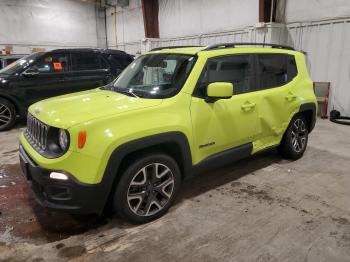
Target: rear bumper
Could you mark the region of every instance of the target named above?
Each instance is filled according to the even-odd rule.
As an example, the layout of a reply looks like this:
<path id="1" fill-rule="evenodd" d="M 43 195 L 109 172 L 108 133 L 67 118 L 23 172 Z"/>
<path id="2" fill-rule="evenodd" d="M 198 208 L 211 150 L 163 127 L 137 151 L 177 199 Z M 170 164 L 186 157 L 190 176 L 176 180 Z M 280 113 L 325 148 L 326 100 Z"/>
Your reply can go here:
<path id="1" fill-rule="evenodd" d="M 89 214 L 94 213 L 101 214 L 104 208 L 105 202 L 105 194 L 100 184 L 92 185 L 82 183 L 78 181 L 73 177 L 68 174 L 69 180 L 58 180 L 49 178 L 50 173 L 53 171 L 61 172 L 58 170 L 49 170 L 41 167 L 33 161 L 21 145 L 20 146 L 19 151 L 21 168 L 23 173 L 27 180 L 31 182 L 32 188 L 35 194 L 36 199 L 40 205 L 50 208 L 63 210 L 70 213 L 83 214 Z"/>

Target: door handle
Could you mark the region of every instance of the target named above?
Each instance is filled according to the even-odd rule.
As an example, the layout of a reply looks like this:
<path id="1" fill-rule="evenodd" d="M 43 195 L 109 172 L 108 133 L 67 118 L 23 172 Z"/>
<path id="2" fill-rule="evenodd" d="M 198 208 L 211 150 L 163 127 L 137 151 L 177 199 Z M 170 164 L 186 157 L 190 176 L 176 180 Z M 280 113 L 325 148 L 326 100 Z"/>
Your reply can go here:
<path id="1" fill-rule="evenodd" d="M 291 93 L 290 93 L 284 98 L 288 101 L 292 101 L 296 99 L 297 97 L 297 96 Z"/>
<path id="2" fill-rule="evenodd" d="M 247 102 L 245 103 L 241 106 L 242 111 L 243 110 L 246 111 L 253 109 L 256 105 L 255 103 Z"/>

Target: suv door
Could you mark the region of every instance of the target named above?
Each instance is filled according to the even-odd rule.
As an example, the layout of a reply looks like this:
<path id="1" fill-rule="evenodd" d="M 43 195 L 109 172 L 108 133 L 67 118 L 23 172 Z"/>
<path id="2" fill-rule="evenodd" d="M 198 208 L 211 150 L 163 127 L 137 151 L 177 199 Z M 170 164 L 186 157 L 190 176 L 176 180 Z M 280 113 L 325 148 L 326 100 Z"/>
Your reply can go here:
<path id="1" fill-rule="evenodd" d="M 67 80 L 67 84 L 71 87 L 72 92 L 74 92 L 96 88 L 105 85 L 114 79 L 113 78 L 110 73 L 109 65 L 99 53 L 91 51 L 85 51 L 81 52 L 72 52 L 71 55 L 72 66 L 72 70 Z"/>
<path id="2" fill-rule="evenodd" d="M 278 53 L 265 53 L 263 54 L 257 54 L 257 80 L 257 89 L 260 99 L 258 103 L 259 107 L 259 120 L 257 141 L 255 143 L 255 148 L 258 149 L 274 145 L 279 143 L 282 136 L 289 124 L 291 118 L 299 109 L 300 102 L 297 97 L 294 90 L 297 88 L 297 84 L 295 80 L 297 75 L 297 69 L 295 59 L 293 55 Z"/>
<path id="3" fill-rule="evenodd" d="M 256 106 L 258 98 L 254 93 L 250 93 L 255 90 L 255 75 L 254 56 L 249 54 L 239 54 L 233 55 L 209 58 L 198 82 L 194 92 L 190 108 L 192 120 L 195 146 L 199 151 L 197 162 L 213 154 L 245 144 L 251 143 L 256 135 L 257 131 L 256 128 L 258 115 Z M 209 103 L 205 101 L 207 86 L 213 82 L 231 82 L 234 87 L 233 96 L 229 99 L 220 99 L 213 103 Z"/>
<path id="4" fill-rule="evenodd" d="M 47 98 L 56 96 L 67 93 L 67 89 L 65 87 L 65 79 L 69 70 L 68 66 L 69 62 L 67 53 L 48 53 L 37 60 L 21 74 L 12 81 L 10 81 L 10 86 L 13 86 L 18 92 L 17 96 L 24 99 L 25 98 L 24 104 L 28 106 L 36 102 Z M 35 73 L 32 74 L 25 74 L 30 71 Z"/>

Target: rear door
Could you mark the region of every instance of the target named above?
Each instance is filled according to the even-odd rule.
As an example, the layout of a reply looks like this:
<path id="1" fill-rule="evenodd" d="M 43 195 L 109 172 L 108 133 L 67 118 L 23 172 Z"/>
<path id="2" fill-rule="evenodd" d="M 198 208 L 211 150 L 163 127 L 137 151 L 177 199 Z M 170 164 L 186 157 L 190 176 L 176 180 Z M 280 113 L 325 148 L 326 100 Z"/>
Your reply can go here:
<path id="1" fill-rule="evenodd" d="M 83 51 L 79 52 L 71 52 L 71 71 L 69 75 L 66 80 L 67 84 L 70 88 L 71 92 L 74 92 L 91 89 L 102 86 L 106 84 L 111 81 L 111 77 L 109 65 L 104 59 L 98 52 L 88 51 Z"/>
<path id="2" fill-rule="evenodd" d="M 299 108 L 300 103 L 294 91 L 296 87 L 297 69 L 295 59 L 293 55 L 278 53 L 264 53 L 256 55 L 257 59 L 257 92 L 259 95 L 259 100 L 258 104 L 259 108 L 259 119 L 257 140 L 255 143 L 255 147 L 257 150 L 279 143 L 281 137 L 286 129 L 292 116 Z"/>

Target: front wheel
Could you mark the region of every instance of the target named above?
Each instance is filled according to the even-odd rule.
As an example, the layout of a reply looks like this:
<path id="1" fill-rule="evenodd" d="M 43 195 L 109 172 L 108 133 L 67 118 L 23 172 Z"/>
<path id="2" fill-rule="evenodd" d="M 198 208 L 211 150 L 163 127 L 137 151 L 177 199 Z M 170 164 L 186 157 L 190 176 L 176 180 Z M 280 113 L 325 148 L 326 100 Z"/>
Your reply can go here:
<path id="1" fill-rule="evenodd" d="M 279 151 L 283 157 L 296 160 L 302 157 L 306 149 L 307 144 L 308 140 L 308 132 L 307 123 L 303 115 L 299 114 L 294 117 L 291 122 L 282 139 L 281 143 L 279 147 Z"/>
<path id="2" fill-rule="evenodd" d="M 116 189 L 113 201 L 114 207 L 118 214 L 133 223 L 145 223 L 155 219 L 165 214 L 172 204 L 178 191 L 181 180 L 181 176 L 179 168 L 176 162 L 170 156 L 160 153 L 156 154 L 152 154 L 142 157 L 135 161 L 124 171 Z"/>
<path id="3" fill-rule="evenodd" d="M 9 101 L 2 98 L 0 98 L 0 131 L 3 131 L 8 129 L 12 127 L 14 124 L 16 120 L 16 111 L 14 105 L 10 102 Z"/>

